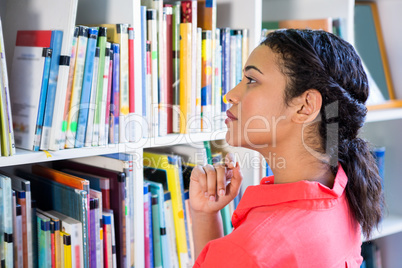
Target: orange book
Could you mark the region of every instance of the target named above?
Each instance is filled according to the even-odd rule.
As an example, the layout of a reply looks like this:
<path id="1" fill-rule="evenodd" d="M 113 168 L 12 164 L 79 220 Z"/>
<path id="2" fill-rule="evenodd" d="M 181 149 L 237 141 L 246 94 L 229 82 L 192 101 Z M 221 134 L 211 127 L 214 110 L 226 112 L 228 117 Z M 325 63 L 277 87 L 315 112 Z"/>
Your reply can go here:
<path id="1" fill-rule="evenodd" d="M 279 28 L 287 28 L 302 29 L 323 30 L 332 33 L 333 24 L 332 22 L 332 18 L 323 18 L 325 19 L 320 19 L 300 20 L 287 20 L 279 21 Z"/>
<path id="2" fill-rule="evenodd" d="M 38 165 L 33 165 L 32 168 L 32 172 L 35 174 L 54 181 L 73 188 L 81 190 L 85 190 L 89 193 L 89 181 L 69 174 L 50 168 Z"/>
<path id="3" fill-rule="evenodd" d="M 188 133 L 188 124 L 192 114 L 191 109 L 194 109 L 194 105 L 192 105 L 192 95 L 191 97 L 192 92 L 191 87 L 192 87 L 191 78 L 192 80 L 191 73 L 192 68 L 191 61 L 191 57 L 192 27 L 191 23 L 181 23 L 180 26 L 180 133 Z"/>

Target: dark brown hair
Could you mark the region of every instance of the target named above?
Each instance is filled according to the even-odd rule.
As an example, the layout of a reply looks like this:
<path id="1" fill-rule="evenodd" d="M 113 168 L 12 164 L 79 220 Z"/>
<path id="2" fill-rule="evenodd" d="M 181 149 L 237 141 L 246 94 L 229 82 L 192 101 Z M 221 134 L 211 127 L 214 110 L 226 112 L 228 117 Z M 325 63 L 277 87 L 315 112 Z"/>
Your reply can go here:
<path id="1" fill-rule="evenodd" d="M 350 208 L 355 218 L 361 225 L 363 234 L 368 238 L 373 228 L 377 227 L 382 215 L 384 200 L 378 168 L 368 146 L 367 142 L 357 136 L 364 123 L 367 112 L 365 104 L 369 93 L 368 80 L 360 59 L 352 45 L 337 36 L 324 31 L 300 30 L 289 29 L 271 32 L 261 44 L 269 47 L 275 53 L 279 55 L 279 65 L 288 80 L 284 98 L 287 104 L 294 98 L 299 96 L 309 89 L 316 89 L 321 93 L 323 102 L 320 113 L 321 119 L 319 123 L 318 130 L 321 142 L 319 150 L 329 156 L 331 169 L 334 175 L 337 171 L 337 162 L 341 164 L 348 177 L 348 183 L 346 187 L 346 193 Z"/>

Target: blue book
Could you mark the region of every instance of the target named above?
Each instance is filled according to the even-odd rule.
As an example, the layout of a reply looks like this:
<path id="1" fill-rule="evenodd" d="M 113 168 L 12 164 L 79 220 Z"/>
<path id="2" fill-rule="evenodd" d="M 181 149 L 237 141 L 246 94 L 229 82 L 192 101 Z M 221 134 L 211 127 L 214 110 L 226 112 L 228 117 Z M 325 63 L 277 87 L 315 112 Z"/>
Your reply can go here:
<path id="1" fill-rule="evenodd" d="M 43 72 L 42 78 L 42 82 L 38 108 L 36 124 L 34 141 L 33 148 L 34 151 L 39 151 L 44 117 L 46 99 L 48 87 L 50 70 L 51 61 L 52 53 L 52 49 L 48 48 L 44 48 L 43 51 L 42 55 L 45 59 L 44 67 Z"/>
<path id="2" fill-rule="evenodd" d="M 51 180 L 45 179 L 42 177 L 25 171 L 21 169 L 17 169 L 15 173 L 18 176 L 31 182 L 31 192 L 32 198 L 36 200 L 38 207 L 45 211 L 50 210 L 55 210 L 79 221 L 82 223 L 83 253 L 84 267 L 89 268 L 89 241 L 88 234 L 89 226 L 88 217 L 89 213 L 88 208 L 88 195 L 87 191 L 72 188 Z M 38 230 L 39 232 L 39 225 Z"/>
<path id="3" fill-rule="evenodd" d="M 146 84 L 146 68 L 147 64 L 146 49 L 147 33 L 147 29 L 146 10 L 147 10 L 146 6 L 141 6 L 141 38 L 142 42 L 141 47 L 141 52 L 142 66 L 143 66 L 141 75 L 142 79 L 142 98 L 143 96 L 142 104 L 143 102 L 142 109 L 142 114 L 143 118 L 147 118 L 146 96 L 148 95 L 146 89 L 147 89 Z M 144 130 L 143 135 L 145 138 L 147 135 L 147 131 Z M 146 129 L 145 126 L 144 129 Z"/>
<path id="4" fill-rule="evenodd" d="M 160 244 L 162 256 L 162 264 L 164 268 L 168 268 L 172 266 L 171 263 L 170 253 L 169 248 L 169 242 L 167 236 L 166 228 L 166 224 L 164 208 L 164 204 L 165 200 L 164 197 L 165 193 L 163 188 L 163 184 L 161 183 L 150 181 L 144 181 L 148 183 L 149 183 L 149 187 L 152 195 L 156 195 L 157 196 L 159 217 L 158 216 L 159 222 L 160 230 L 157 235 L 160 235 Z"/>
<path id="5" fill-rule="evenodd" d="M 153 237 L 152 218 L 151 197 L 151 193 L 149 190 L 149 183 L 144 182 L 143 186 L 144 192 L 144 231 L 145 229 L 144 235 L 145 257 L 145 265 L 148 267 L 154 267 L 153 263 Z"/>
<path id="6" fill-rule="evenodd" d="M 85 63 L 82 86 L 81 95 L 81 99 L 79 107 L 79 111 L 77 123 L 77 130 L 75 144 L 75 148 L 80 148 L 84 146 L 85 139 L 89 112 L 92 83 L 94 69 L 94 65 L 96 46 L 98 34 L 98 30 L 95 28 L 88 28 L 88 36 L 86 56 Z"/>
<path id="7" fill-rule="evenodd" d="M 222 54 L 222 97 L 224 96 L 230 91 L 230 29 L 228 28 L 222 28 L 221 31 Z M 229 108 L 229 104 L 223 102 L 223 98 L 222 98 L 221 105 L 221 111 L 224 112 Z"/>
<path id="8" fill-rule="evenodd" d="M 47 150 L 50 139 L 50 132 L 51 132 L 55 100 L 57 85 L 58 73 L 59 75 L 60 58 L 62 43 L 63 36 L 63 32 L 59 30 L 54 30 L 52 31 L 50 48 L 52 49 L 52 54 L 50 68 L 49 78 L 44 115 L 43 127 L 41 137 L 41 144 L 42 142 Z"/>
<path id="9" fill-rule="evenodd" d="M 109 142 L 113 144 L 119 143 L 119 111 L 120 107 L 119 103 L 120 97 L 120 51 L 119 44 L 113 43 L 111 47 L 113 51 L 113 67 L 112 84 L 112 88 L 110 104 L 110 112 L 111 116 L 110 121 Z"/>

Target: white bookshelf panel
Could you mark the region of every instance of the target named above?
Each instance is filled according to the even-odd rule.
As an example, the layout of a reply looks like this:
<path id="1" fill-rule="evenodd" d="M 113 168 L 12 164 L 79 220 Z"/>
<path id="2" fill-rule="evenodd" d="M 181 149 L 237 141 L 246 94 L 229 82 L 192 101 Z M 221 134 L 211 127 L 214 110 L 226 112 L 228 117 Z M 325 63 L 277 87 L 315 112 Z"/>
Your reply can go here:
<path id="1" fill-rule="evenodd" d="M 370 240 L 373 240 L 387 236 L 401 232 L 402 232 L 402 216 L 396 215 L 390 215 L 386 217 L 385 217 L 382 222 L 381 222 L 379 227 L 378 230 L 375 229 Z M 367 241 L 369 240 L 362 239 L 362 241 Z"/>
<path id="2" fill-rule="evenodd" d="M 402 108 L 395 108 L 391 109 L 385 109 L 379 110 L 369 111 L 366 118 L 366 123 L 377 122 L 391 120 L 402 119 Z"/>

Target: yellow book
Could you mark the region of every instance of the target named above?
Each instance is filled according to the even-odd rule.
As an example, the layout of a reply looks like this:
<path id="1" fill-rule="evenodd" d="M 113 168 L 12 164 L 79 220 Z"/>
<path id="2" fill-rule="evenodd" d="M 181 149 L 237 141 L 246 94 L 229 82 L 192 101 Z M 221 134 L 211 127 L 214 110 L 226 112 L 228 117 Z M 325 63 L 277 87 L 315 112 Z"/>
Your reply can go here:
<path id="1" fill-rule="evenodd" d="M 60 237 L 63 243 L 62 256 L 62 262 L 63 260 L 62 267 L 66 268 L 71 267 L 72 267 L 71 252 L 71 238 L 70 234 L 60 231 Z"/>
<path id="2" fill-rule="evenodd" d="M 126 127 L 125 128 L 127 118 L 129 113 L 129 79 L 128 46 L 129 41 L 128 30 L 129 24 L 100 24 L 99 26 L 107 28 L 107 41 L 113 43 L 118 43 L 120 46 L 120 102 L 119 135 L 119 142 L 127 142 L 129 133 L 125 133 Z"/>
<path id="3" fill-rule="evenodd" d="M 192 27 L 191 23 L 181 23 L 180 26 L 180 133 L 188 133 L 188 129 L 189 123 L 191 119 L 191 109 L 194 109 L 196 107 L 192 107 L 191 99 L 191 89 L 192 85 L 191 78 L 191 73 L 192 67 L 191 63 L 192 47 L 191 48 L 192 40 Z"/>
<path id="4" fill-rule="evenodd" d="M 143 156 L 144 162 L 144 167 L 151 168 L 150 172 L 145 172 L 146 179 L 159 182 L 166 186 L 167 184 L 167 190 L 171 191 L 171 196 L 173 212 L 174 224 L 176 235 L 176 242 L 180 266 L 182 268 L 191 267 L 188 250 L 186 230 L 185 225 L 183 201 L 182 196 L 183 192 L 182 191 L 183 185 L 180 180 L 181 166 L 178 156 L 159 154 L 144 152 Z M 160 176 L 158 171 L 161 171 L 166 174 L 166 177 Z"/>

